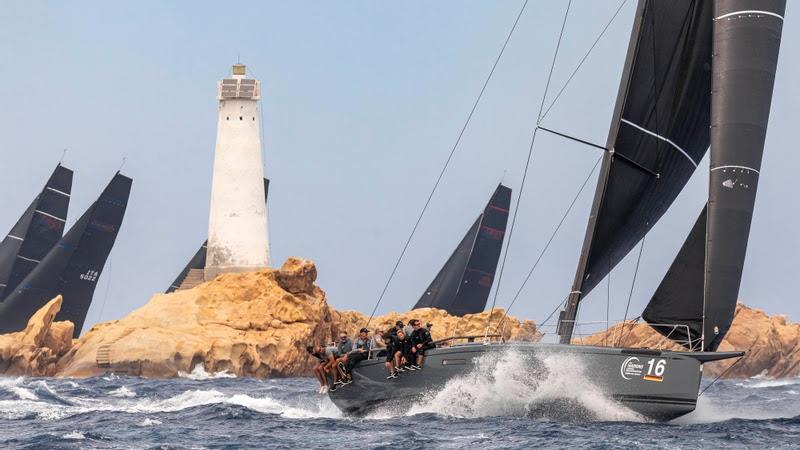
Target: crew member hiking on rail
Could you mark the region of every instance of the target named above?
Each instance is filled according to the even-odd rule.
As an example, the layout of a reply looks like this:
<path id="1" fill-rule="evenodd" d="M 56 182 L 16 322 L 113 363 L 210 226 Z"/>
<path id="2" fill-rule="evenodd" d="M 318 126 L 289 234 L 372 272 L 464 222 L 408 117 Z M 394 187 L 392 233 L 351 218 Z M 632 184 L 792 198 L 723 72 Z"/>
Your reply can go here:
<path id="1" fill-rule="evenodd" d="M 359 335 L 355 342 L 355 347 L 348 355 L 345 367 L 345 371 L 348 377 L 352 377 L 352 371 L 355 366 L 362 361 L 368 358 L 371 347 L 371 340 L 368 334 L 370 332 L 366 327 L 359 330 Z"/>
<path id="2" fill-rule="evenodd" d="M 326 393 L 328 389 L 328 385 L 324 369 L 327 362 L 324 348 L 318 345 L 314 346 L 310 345 L 306 347 L 307 353 L 318 360 L 318 361 L 312 369 L 315 376 L 320 384 L 320 388 L 319 393 L 322 394 Z"/>
<path id="3" fill-rule="evenodd" d="M 432 338 L 429 329 L 421 326 L 419 320 L 415 319 L 411 322 L 413 330 L 411 342 L 413 343 L 411 349 L 413 361 L 411 367 L 414 370 L 421 370 L 426 350 L 435 347 L 432 343 Z M 433 324 L 427 324 L 429 328 Z"/>

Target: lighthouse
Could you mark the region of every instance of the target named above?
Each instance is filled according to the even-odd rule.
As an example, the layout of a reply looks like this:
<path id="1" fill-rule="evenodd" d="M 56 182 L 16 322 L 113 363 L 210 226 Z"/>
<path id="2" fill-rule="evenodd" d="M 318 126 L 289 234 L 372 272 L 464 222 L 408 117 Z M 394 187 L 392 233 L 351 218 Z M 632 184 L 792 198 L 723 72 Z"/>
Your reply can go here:
<path id="1" fill-rule="evenodd" d="M 246 65 L 234 64 L 232 70 L 232 77 L 219 81 L 217 94 L 218 104 L 218 117 L 210 208 L 207 253 L 204 275 L 205 280 L 211 280 L 220 273 L 253 271 L 269 267 L 269 251 L 267 217 L 264 188 L 259 106 L 260 84 L 258 80 L 246 77 Z"/>

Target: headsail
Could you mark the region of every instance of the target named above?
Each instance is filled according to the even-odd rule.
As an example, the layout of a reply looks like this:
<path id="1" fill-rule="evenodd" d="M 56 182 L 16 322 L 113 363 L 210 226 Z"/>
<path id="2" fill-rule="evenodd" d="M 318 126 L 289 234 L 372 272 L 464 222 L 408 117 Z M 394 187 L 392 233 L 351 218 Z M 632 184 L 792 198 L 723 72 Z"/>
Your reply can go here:
<path id="1" fill-rule="evenodd" d="M 482 312 L 485 308 L 492 285 L 500 254 L 507 224 L 511 198 L 511 189 L 500 184 L 482 213 L 470 228 L 458 246 L 413 309 L 432 307 L 446 310 L 451 314 L 461 316 L 474 313 Z"/>
<path id="2" fill-rule="evenodd" d="M 708 149 L 710 119 L 712 8 L 711 2 L 700 0 L 640 0 L 635 19 L 623 75 L 606 147 L 592 209 L 571 295 L 560 318 L 559 332 L 562 344 L 570 341 L 580 299 L 588 294 L 635 246 L 665 212 L 687 182 Z"/>
<path id="3" fill-rule="evenodd" d="M 73 171 L 58 164 L 44 187 L 0 244 L 0 302 L 4 299 L 36 266 L 62 236 L 69 204 Z"/>
<path id="4" fill-rule="evenodd" d="M 692 350 L 699 350 L 702 341 L 703 323 L 703 301 L 705 252 L 707 220 L 707 207 L 704 207 L 683 245 L 657 290 L 642 314 L 642 318 L 660 333 Z"/>
<path id="5" fill-rule="evenodd" d="M 716 350 L 731 325 L 737 300 L 753 211 L 769 115 L 785 10 L 785 0 L 716 0 L 714 11 L 714 54 L 711 117 L 711 150 L 704 300 L 704 350 Z"/>
<path id="6" fill-rule="evenodd" d="M 0 306 L 0 333 L 19 331 L 25 327 L 29 319 L 42 305 L 60 293 L 64 300 L 56 320 L 71 320 L 75 325 L 75 337 L 79 336 L 85 320 L 97 282 L 114 243 L 122 222 L 128 201 L 132 180 L 117 173 L 98 198 L 36 267 L 19 285 Z"/>
<path id="7" fill-rule="evenodd" d="M 203 273 L 206 263 L 207 249 L 208 239 L 200 247 L 176 278 L 165 291 L 165 293 L 171 293 L 180 289 L 187 289 L 196 286 L 204 281 Z M 265 202 L 268 202 L 269 184 L 270 180 L 264 177 L 264 192 Z"/>

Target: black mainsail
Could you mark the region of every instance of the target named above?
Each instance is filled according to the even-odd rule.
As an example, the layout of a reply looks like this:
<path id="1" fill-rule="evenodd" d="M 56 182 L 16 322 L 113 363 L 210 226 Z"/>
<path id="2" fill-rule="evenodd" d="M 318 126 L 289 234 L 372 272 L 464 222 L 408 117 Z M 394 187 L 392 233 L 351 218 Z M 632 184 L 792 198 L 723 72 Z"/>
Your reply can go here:
<path id="1" fill-rule="evenodd" d="M 570 343 L 579 303 L 636 245 L 667 210 L 692 175 L 709 146 L 712 33 L 712 2 L 699 0 L 640 0 L 637 10 L 627 56 L 596 191 L 572 291 L 560 316 L 558 333 L 562 343 Z"/>
<path id="2" fill-rule="evenodd" d="M 72 183 L 73 171 L 58 164 L 45 185 L 13 227 L 4 240 L 0 244 L 0 301 L 4 300 L 14 289 L 39 263 L 58 241 L 62 237 L 68 210 Z"/>
<path id="3" fill-rule="evenodd" d="M 455 250 L 416 304 L 413 309 L 431 307 L 446 310 L 451 314 L 459 316 L 482 312 L 485 308 L 493 282 L 495 273 L 502 248 L 509 212 L 512 190 L 501 183 L 496 189 L 481 215 L 477 218 Z"/>
<path id="4" fill-rule="evenodd" d="M 690 331 L 684 346 L 715 352 L 732 323 L 740 285 L 760 170 L 780 45 L 786 0 L 716 0 L 714 4 L 714 35 L 713 86 L 711 97 L 711 156 L 708 205 L 690 234 L 669 272 L 648 306 L 645 317 L 648 322 L 666 323 L 687 324 Z M 683 308 L 682 317 L 674 317 L 665 312 L 666 307 Z M 656 327 L 661 333 L 670 333 L 668 327 Z M 692 303 L 690 308 L 685 304 L 690 298 Z"/>
<path id="5" fill-rule="evenodd" d="M 74 336 L 79 336 L 87 314 L 97 282 L 115 241 L 124 216 L 132 183 L 131 179 L 117 173 L 106 187 L 103 192 L 37 266 L 19 285 L 0 306 L 0 333 L 19 331 L 25 327 L 29 318 L 48 301 L 60 293 L 63 297 L 62 307 L 56 319 L 72 321 L 75 325 Z"/>
<path id="6" fill-rule="evenodd" d="M 181 289 L 187 279 L 192 273 L 196 273 L 198 277 L 201 275 L 198 271 L 202 271 L 205 267 L 206 264 L 207 248 L 208 241 L 206 240 L 200 247 L 176 278 L 165 291 L 165 293 L 171 293 L 177 290 Z M 265 203 L 268 199 L 269 187 L 270 180 L 264 177 L 264 191 Z M 193 279 L 187 284 L 192 287 L 195 282 Z"/>

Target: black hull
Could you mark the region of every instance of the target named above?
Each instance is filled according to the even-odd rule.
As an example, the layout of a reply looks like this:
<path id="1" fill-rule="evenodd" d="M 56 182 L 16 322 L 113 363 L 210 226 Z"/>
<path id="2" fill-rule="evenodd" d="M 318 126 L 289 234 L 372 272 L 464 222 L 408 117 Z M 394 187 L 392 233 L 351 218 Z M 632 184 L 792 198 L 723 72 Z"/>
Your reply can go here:
<path id="1" fill-rule="evenodd" d="M 379 408 L 402 409 L 426 400 L 446 386 L 449 381 L 466 376 L 478 368 L 478 364 L 487 364 L 482 358 L 492 358 L 508 351 L 518 352 L 532 372 L 540 372 L 544 376 L 555 369 L 541 362 L 552 356 L 574 358 L 581 366 L 580 374 L 571 373 L 570 368 L 555 376 L 575 377 L 575 389 L 591 388 L 600 389 L 607 398 L 613 399 L 634 412 L 652 420 L 668 421 L 686 414 L 695 409 L 702 372 L 702 362 L 739 356 L 739 353 L 666 352 L 640 349 L 626 349 L 555 344 L 494 343 L 489 345 L 470 344 L 432 350 L 428 352 L 423 370 L 403 373 L 399 378 L 388 380 L 383 358 L 364 361 L 353 371 L 354 382 L 329 394 L 333 403 L 345 413 L 353 415 L 365 415 Z"/>

